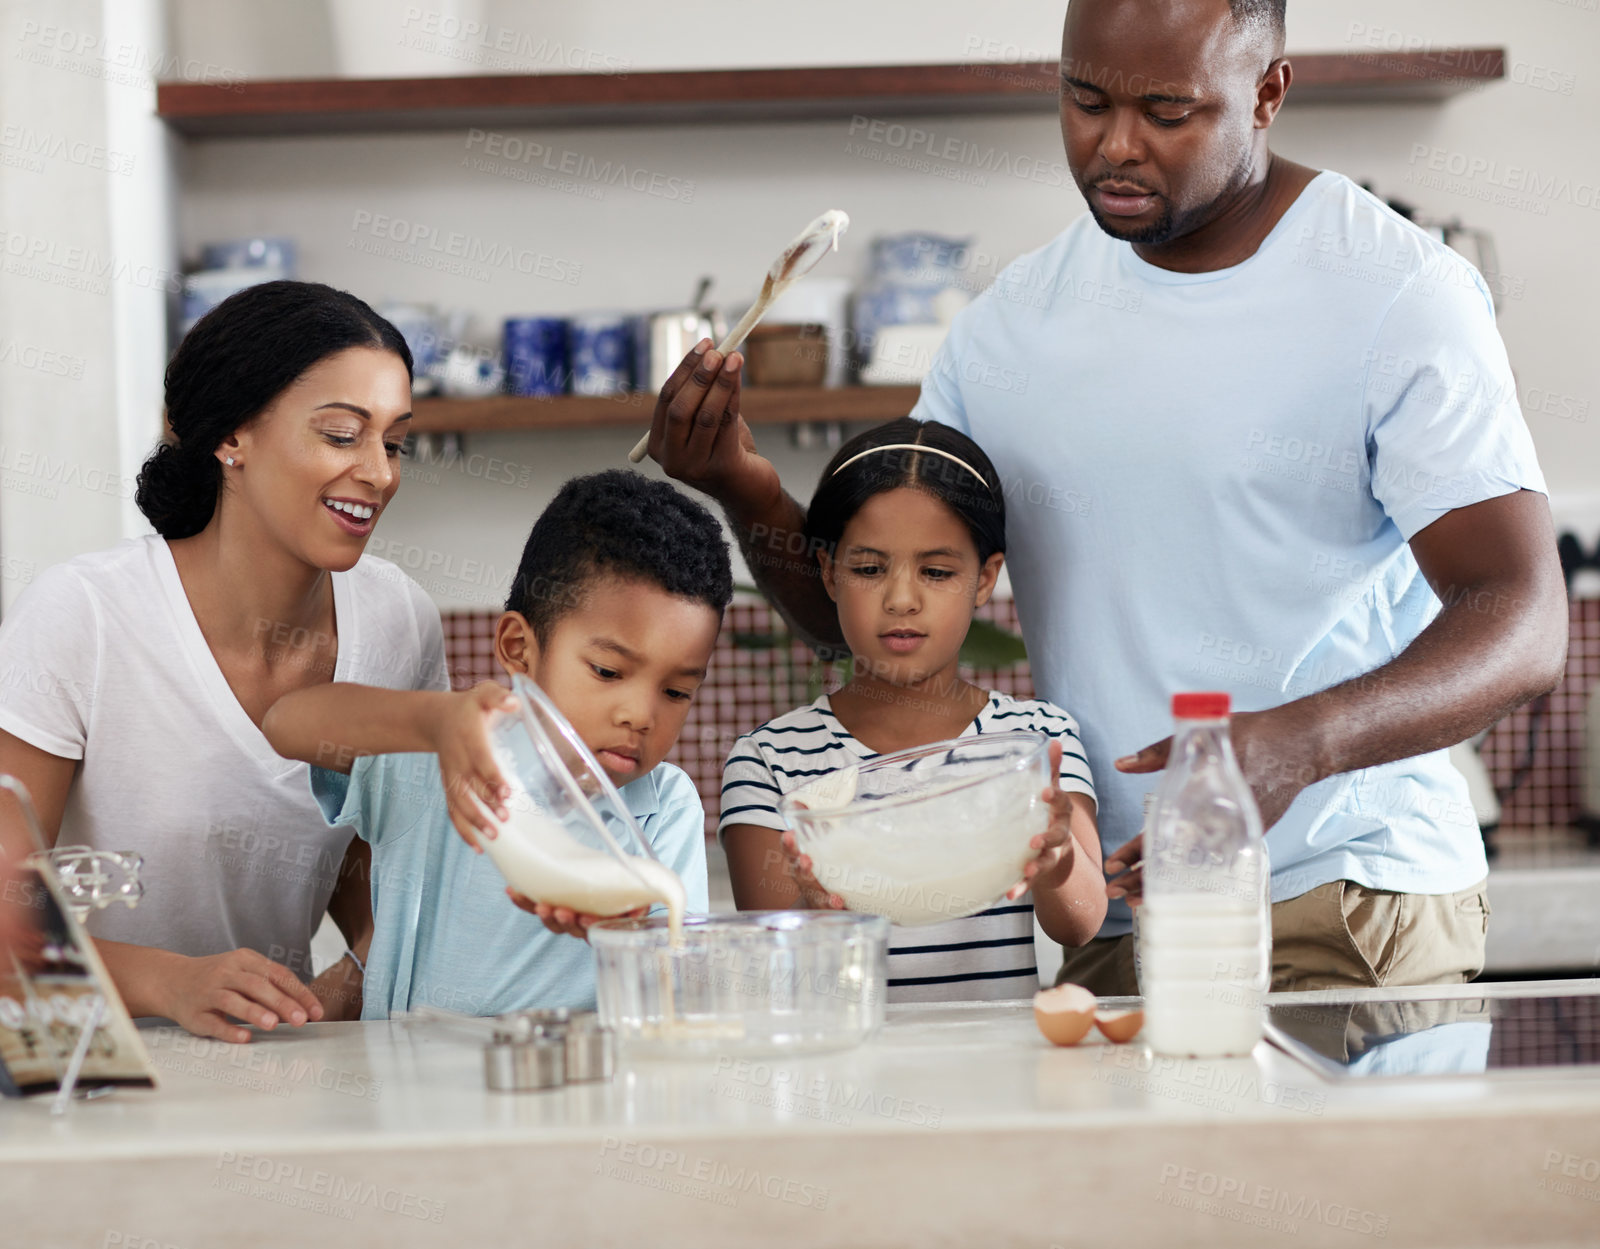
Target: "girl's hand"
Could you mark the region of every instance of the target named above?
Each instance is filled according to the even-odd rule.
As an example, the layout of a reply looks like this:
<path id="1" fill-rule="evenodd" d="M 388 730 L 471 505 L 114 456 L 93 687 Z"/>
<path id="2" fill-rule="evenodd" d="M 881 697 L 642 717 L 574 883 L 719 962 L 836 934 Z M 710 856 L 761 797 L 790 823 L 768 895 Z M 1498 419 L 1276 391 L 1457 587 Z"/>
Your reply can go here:
<path id="1" fill-rule="evenodd" d="M 489 745 L 488 726 L 494 713 L 516 711 L 516 700 L 503 686 L 485 680 L 469 690 L 450 695 L 446 710 L 429 725 L 429 735 L 438 758 L 452 826 L 475 852 L 483 853 L 479 838 L 491 839 L 497 834 L 490 813 L 504 821 L 510 815 L 505 804 L 511 793 L 495 762 Z"/>
<path id="2" fill-rule="evenodd" d="M 603 919 L 642 917 L 648 913 L 648 906 L 642 906 L 615 916 L 601 916 L 577 912 L 567 907 L 556 907 L 530 899 L 509 887 L 506 892 L 516 906 L 538 917 L 548 931 L 560 935 L 572 936 L 584 941 L 588 940 L 587 927 Z"/>
<path id="3" fill-rule="evenodd" d="M 1023 878 L 1006 893 L 1006 900 L 1015 901 L 1028 891 L 1043 873 L 1058 872 L 1063 878 L 1071 872 L 1076 852 L 1076 843 L 1069 830 L 1071 810 L 1069 797 L 1059 786 L 1061 747 L 1059 742 L 1052 742 L 1048 748 L 1052 776 L 1057 778 L 1056 783 L 1042 792 L 1041 796 L 1051 807 L 1050 821 L 1045 831 L 1032 839 L 1029 845 L 1039 853 L 1024 866 Z"/>
<path id="4" fill-rule="evenodd" d="M 811 909 L 847 909 L 843 898 L 829 892 L 817 881 L 813 873 L 814 867 L 811 857 L 799 851 L 795 835 L 792 830 L 785 830 L 781 837 L 781 843 L 787 856 L 789 871 L 798 888 L 805 906 Z"/>
<path id="5" fill-rule="evenodd" d="M 315 995 L 287 968 L 252 950 L 239 949 L 207 957 L 168 956 L 160 970 L 161 993 L 158 999 L 160 1012 L 193 1034 L 236 1043 L 249 1042 L 251 1033 L 233 1019 L 271 1031 L 283 1020 L 296 1027 L 322 1019 L 325 1011 Z"/>

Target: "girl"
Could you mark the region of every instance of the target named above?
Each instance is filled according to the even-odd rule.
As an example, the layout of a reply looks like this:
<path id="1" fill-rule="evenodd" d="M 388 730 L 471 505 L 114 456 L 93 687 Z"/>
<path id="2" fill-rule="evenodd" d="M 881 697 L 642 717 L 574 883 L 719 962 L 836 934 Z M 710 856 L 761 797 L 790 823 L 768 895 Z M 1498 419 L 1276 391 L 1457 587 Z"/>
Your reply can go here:
<path id="1" fill-rule="evenodd" d="M 1004 902 L 980 914 L 929 926 L 893 929 L 889 958 L 890 1002 L 1030 997 L 1038 986 L 1033 916 L 1051 938 L 1074 948 L 1097 934 L 1106 910 L 1092 783 L 1073 717 L 1044 701 L 1022 701 L 974 686 L 958 676 L 958 654 L 977 608 L 989 601 L 1004 559 L 1005 518 L 1002 490 L 993 466 L 975 442 L 945 425 L 903 417 L 846 442 L 825 470 L 806 517 L 806 535 L 853 658 L 853 676 L 843 688 L 740 737 L 725 766 L 720 832 L 727 852 L 736 904 L 743 910 L 844 905 L 818 886 L 778 812 L 778 797 L 819 775 L 875 756 L 961 736 L 1024 729 L 1048 733 L 1059 778 L 1050 830 L 1033 843 L 1041 851 Z M 1034 902 L 1017 900 L 1030 887 Z"/>
<path id="2" fill-rule="evenodd" d="M 156 448 L 140 472 L 136 502 L 157 533 L 51 567 L 22 594 L 0 628 L 0 651 L 15 679 L 0 682 L 0 768 L 27 784 L 49 840 L 142 853 L 146 896 L 139 908 L 94 911 L 87 926 L 132 1015 L 166 1017 L 197 1033 L 238 1042 L 250 1037 L 238 1021 L 266 1028 L 359 1014 L 360 961 L 371 935 L 370 886 L 363 847 L 325 824 L 311 794 L 305 766 L 280 759 L 259 729 L 267 708 L 289 691 L 338 679 L 402 688 L 446 688 L 441 620 L 426 595 L 397 569 L 362 552 L 401 478 L 398 456 L 410 416 L 411 358 L 401 334 L 358 298 L 325 286 L 280 280 L 231 296 L 199 321 L 179 345 L 167 369 L 165 395 L 171 440 Z M 332 915 L 353 952 L 309 989 L 309 943 L 324 914 Z M 0 803 L 0 846 L 26 846 L 13 803 Z"/>

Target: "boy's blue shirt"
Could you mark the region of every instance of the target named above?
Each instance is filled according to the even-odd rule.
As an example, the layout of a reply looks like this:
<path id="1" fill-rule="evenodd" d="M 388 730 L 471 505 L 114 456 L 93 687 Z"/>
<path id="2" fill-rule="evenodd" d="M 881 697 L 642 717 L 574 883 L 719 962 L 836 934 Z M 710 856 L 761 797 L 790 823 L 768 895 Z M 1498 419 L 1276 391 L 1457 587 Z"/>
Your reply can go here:
<path id="1" fill-rule="evenodd" d="M 474 1016 L 537 1007 L 593 1008 L 595 1001 L 594 957 L 587 942 L 547 931 L 539 919 L 517 908 L 505 894 L 506 882 L 487 855 L 474 854 L 450 823 L 436 755 L 392 754 L 358 758 L 348 776 L 312 767 L 311 789 L 329 824 L 349 826 L 372 847 L 372 902 L 375 930 L 365 970 L 363 1020 L 384 1020 L 393 1012 L 428 1004 Z M 708 909 L 703 805 L 694 784 L 680 768 L 664 763 L 619 791 L 659 858 L 683 879 L 690 913 Z"/>

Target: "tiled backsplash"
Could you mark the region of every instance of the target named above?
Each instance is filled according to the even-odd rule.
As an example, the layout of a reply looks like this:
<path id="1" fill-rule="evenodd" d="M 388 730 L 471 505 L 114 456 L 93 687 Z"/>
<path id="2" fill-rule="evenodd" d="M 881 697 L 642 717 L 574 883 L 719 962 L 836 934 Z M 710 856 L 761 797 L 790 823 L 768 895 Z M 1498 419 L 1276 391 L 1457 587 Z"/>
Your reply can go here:
<path id="1" fill-rule="evenodd" d="M 1570 638 L 1566 676 L 1539 716 L 1537 744 L 1524 780 L 1505 801 L 1501 824 L 1508 830 L 1565 827 L 1577 817 L 1582 799 L 1585 758 L 1585 717 L 1588 700 L 1600 681 L 1600 599 L 1586 598 L 1570 603 Z M 1536 713 L 1532 706 L 1516 711 L 1493 730 L 1481 751 L 1496 786 L 1503 791 L 1527 757 L 1529 723 Z"/>
<path id="2" fill-rule="evenodd" d="M 723 763 L 740 735 L 838 685 L 801 643 L 785 638 L 783 621 L 763 603 L 735 603 L 727 612 L 708 675 L 690 711 L 678 744 L 668 756 L 694 779 L 706 806 L 708 831 L 716 828 Z M 448 663 L 457 686 L 501 676 L 492 656 L 492 629 L 498 613 L 460 613 L 443 615 Z M 1031 698 L 1032 684 L 1028 665 L 1024 662 L 1001 671 L 984 670 L 965 674 L 985 687 Z M 1014 632 L 1018 628 L 1010 601 L 990 604 L 978 615 Z"/>
<path id="3" fill-rule="evenodd" d="M 1533 1067 L 1565 1065 L 1575 1063 L 1592 1064 L 1600 1060 L 1600 997 L 1591 995 L 1549 1000 L 1525 1000 L 1506 1004 L 1506 1013 L 1494 1023 L 1489 1043 L 1491 1067 Z"/>
<path id="4" fill-rule="evenodd" d="M 835 686 L 801 643 L 784 639 L 782 622 L 765 604 L 737 603 L 729 609 L 708 676 L 670 759 L 685 769 L 697 784 L 708 811 L 708 830 L 715 827 L 723 762 L 739 735 Z M 1576 815 L 1582 792 L 1585 705 L 1590 692 L 1600 681 L 1600 600 L 1590 599 L 1572 603 L 1572 632 L 1566 681 L 1550 698 L 1540 724 L 1537 746 L 1524 781 L 1505 803 L 1502 826 L 1507 830 L 1566 826 Z M 444 618 L 449 663 L 458 685 L 499 676 L 492 654 L 492 628 L 498 613 L 447 613 Z M 1497 786 L 1505 787 L 1524 758 L 1531 710 L 1524 708 L 1497 726 L 1484 744 L 1483 753 Z M 981 685 L 1025 697 L 1032 696 L 1031 676 L 1026 662 L 1007 669 L 968 674 Z M 979 615 L 1005 628 L 1018 630 L 1012 602 L 991 603 Z"/>

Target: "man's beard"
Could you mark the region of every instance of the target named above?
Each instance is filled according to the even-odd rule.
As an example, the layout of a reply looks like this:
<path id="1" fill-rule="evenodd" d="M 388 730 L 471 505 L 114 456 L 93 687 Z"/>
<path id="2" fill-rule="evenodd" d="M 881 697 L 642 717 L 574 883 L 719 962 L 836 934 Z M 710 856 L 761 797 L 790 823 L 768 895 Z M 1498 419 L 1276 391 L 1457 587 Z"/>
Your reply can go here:
<path id="1" fill-rule="evenodd" d="M 1086 195 L 1085 200 L 1096 223 L 1103 232 L 1115 239 L 1137 245 L 1159 246 L 1191 233 L 1215 218 L 1232 198 L 1250 179 L 1253 163 L 1253 153 L 1247 145 L 1239 162 L 1220 193 L 1207 203 L 1181 212 L 1175 212 L 1169 199 L 1159 195 L 1160 213 L 1155 221 L 1137 226 L 1125 224 L 1123 219 L 1109 217 L 1101 212 L 1092 198 Z"/>
<path id="2" fill-rule="evenodd" d="M 1100 210 L 1092 199 L 1088 200 L 1090 211 L 1096 223 L 1103 232 L 1116 239 L 1134 244 L 1162 244 L 1177 236 L 1176 224 L 1179 224 L 1170 202 L 1164 197 L 1157 197 L 1161 207 L 1160 215 L 1151 223 L 1138 226 L 1131 226 L 1124 223 L 1123 219 L 1109 217 Z"/>

